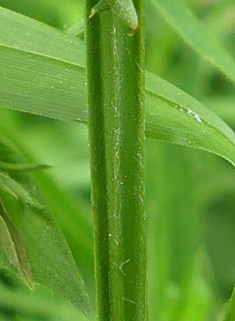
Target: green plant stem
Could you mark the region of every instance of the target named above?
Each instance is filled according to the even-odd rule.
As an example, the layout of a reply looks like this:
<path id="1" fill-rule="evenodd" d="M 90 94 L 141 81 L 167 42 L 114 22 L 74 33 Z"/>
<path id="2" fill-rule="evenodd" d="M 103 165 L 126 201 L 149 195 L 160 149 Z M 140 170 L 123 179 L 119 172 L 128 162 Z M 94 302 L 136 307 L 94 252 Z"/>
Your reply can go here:
<path id="1" fill-rule="evenodd" d="M 104 11 L 89 19 L 89 14 L 98 1 L 92 0 L 87 0 L 86 18 L 87 67 L 89 130 L 92 186 L 92 196 L 94 216 L 96 289 L 98 317 L 99 321 L 146 320 L 146 244 L 144 198 L 144 110 L 143 106 L 144 96 L 144 53 L 143 4 L 141 0 L 136 0 L 134 4 L 139 18 L 139 26 L 134 35 L 130 37 L 130 28 L 110 10 Z"/>

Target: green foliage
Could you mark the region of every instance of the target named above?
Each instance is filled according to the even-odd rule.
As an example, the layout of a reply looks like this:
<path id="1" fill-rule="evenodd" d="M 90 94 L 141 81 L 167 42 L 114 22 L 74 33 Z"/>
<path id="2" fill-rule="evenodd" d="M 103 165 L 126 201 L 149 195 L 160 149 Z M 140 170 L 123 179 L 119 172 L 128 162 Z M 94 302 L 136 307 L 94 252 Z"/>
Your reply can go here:
<path id="1" fill-rule="evenodd" d="M 11 164 L 4 167 L 4 172 L 0 171 L 0 181 L 1 245 L 8 259 L 17 270 L 24 282 L 32 288 L 35 282 L 45 285 L 66 298 L 83 311 L 86 315 L 91 316 L 89 304 L 88 296 L 84 289 L 83 282 L 77 271 L 70 252 L 62 235 L 51 216 L 46 206 L 42 202 L 41 197 L 25 169 L 35 170 L 35 165 L 22 164 L 24 160 L 17 150 L 10 145 L 7 140 L 1 137 L 0 147 L 2 152 L 0 158 L 2 164 Z M 38 169 L 42 168 L 39 164 Z M 17 170 L 12 171 L 12 168 Z"/>
<path id="2" fill-rule="evenodd" d="M 168 22 L 191 47 L 198 52 L 207 60 L 220 70 L 229 78 L 235 83 L 235 62 L 224 49 L 220 47 L 217 43 L 211 36 L 195 18 L 185 6 L 179 1 L 169 0 L 171 1 L 157 0 L 150 0 L 153 4 L 159 11 Z"/>
<path id="3" fill-rule="evenodd" d="M 148 281 L 149 320 L 168 321 L 178 320 L 183 321 L 189 320 L 202 321 L 220 320 L 233 321 L 234 294 L 228 306 L 223 303 L 228 300 L 235 280 L 234 267 L 234 209 L 235 174 L 233 168 L 218 158 L 194 150 L 160 143 L 156 140 L 209 151 L 222 157 L 234 164 L 234 133 L 222 120 L 235 129 L 234 98 L 234 44 L 233 1 L 210 2 L 186 0 L 176 1 L 163 1 L 154 0 L 146 3 L 146 31 L 147 65 L 152 73 L 146 72 L 146 94 L 145 109 L 146 137 L 155 139 L 146 141 L 146 204 L 148 215 Z M 84 42 L 74 36 L 83 34 L 83 27 L 79 22 L 73 30 L 63 24 L 73 25 L 82 15 L 82 4 L 72 0 L 68 0 L 66 6 L 63 1 L 43 0 L 35 6 L 35 0 L 24 2 L 1 0 L 0 4 L 67 31 L 59 31 L 22 15 L 0 8 L 0 99 L 1 131 L 19 145 L 29 159 L 30 163 L 17 156 L 17 160 L 11 155 L 19 155 L 13 146 L 14 153 L 8 153 L 8 148 L 1 149 L 0 170 L 0 180 L 1 210 L 0 223 L 2 247 L 0 277 L 2 281 L 0 292 L 1 320 L 39 321 L 39 315 L 46 320 L 83 320 L 81 314 L 59 297 L 52 297 L 51 293 L 36 284 L 41 283 L 68 300 L 88 314 L 87 304 L 81 302 L 87 296 L 65 241 L 57 226 L 59 224 L 84 279 L 94 306 L 94 286 L 92 252 L 92 230 L 89 200 L 89 179 L 86 147 L 87 143 L 85 128 L 75 121 L 87 123 L 87 115 L 85 61 L 86 57 Z M 54 215 L 54 220 L 30 177 L 36 175 L 38 185 Z M 6 269 L 16 271 L 27 285 L 36 289 L 34 294 L 24 287 L 16 275 L 5 273 Z M 50 163 L 54 167 L 48 171 L 41 171 L 48 166 L 38 164 Z M 115 9 L 103 11 L 104 15 L 109 16 L 115 13 Z M 29 116 L 28 113 L 45 116 L 51 119 Z M 123 19 L 129 27 L 133 24 L 124 15 Z M 52 118 L 75 122 L 54 122 Z M 98 19 L 99 13 L 90 19 Z M 14 110 L 26 112 L 21 115 Z M 200 57 L 212 64 L 205 63 Z"/>
<path id="4" fill-rule="evenodd" d="M 80 40 L 66 35 L 24 17 L 21 22 L 18 15 L 1 9 L 0 13 L 2 17 L 1 23 L 8 26 L 9 34 L 6 33 L 1 41 L 0 56 L 1 69 L 5 80 L 0 89 L 0 105 L 6 107 L 50 117 L 61 119 L 68 119 L 86 122 L 87 118 L 86 103 L 85 74 L 84 66 L 85 54 L 84 43 Z M 234 147 L 235 137 L 232 131 L 215 115 L 194 99 L 165 81 L 147 72 L 146 77 L 146 136 L 168 142 L 204 149 L 219 155 L 234 163 Z M 10 36 L 11 28 L 17 29 L 13 40 Z M 24 82 L 24 95 L 18 90 Z M 27 34 L 27 38 L 23 37 L 27 30 L 31 30 Z M 11 74 L 14 74 L 14 82 L 11 81 Z M 54 99 L 58 102 L 54 108 Z M 17 66 L 17 73 L 14 61 Z"/>

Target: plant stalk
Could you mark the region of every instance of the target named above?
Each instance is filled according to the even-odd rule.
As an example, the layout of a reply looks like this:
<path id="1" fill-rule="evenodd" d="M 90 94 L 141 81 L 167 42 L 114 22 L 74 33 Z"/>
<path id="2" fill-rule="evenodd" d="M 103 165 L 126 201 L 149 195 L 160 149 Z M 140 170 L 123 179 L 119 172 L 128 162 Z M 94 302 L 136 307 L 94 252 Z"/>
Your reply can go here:
<path id="1" fill-rule="evenodd" d="M 146 240 L 144 198 L 144 56 L 144 5 L 142 0 L 135 0 L 134 5 L 138 16 L 139 26 L 132 36 L 130 28 L 112 9 L 100 12 L 91 18 L 89 17 L 92 9 L 98 2 L 97 0 L 87 0 L 86 7 L 87 80 L 88 90 L 88 119 L 92 189 L 92 197 L 94 220 L 95 252 L 95 271 L 98 321 L 141 321 L 146 319 Z"/>

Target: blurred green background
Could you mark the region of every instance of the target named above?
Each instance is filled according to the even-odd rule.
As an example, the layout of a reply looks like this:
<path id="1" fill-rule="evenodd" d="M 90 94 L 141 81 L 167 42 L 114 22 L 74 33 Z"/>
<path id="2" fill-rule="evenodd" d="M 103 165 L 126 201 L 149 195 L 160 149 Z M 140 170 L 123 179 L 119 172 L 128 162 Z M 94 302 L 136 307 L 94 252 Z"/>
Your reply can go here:
<path id="1" fill-rule="evenodd" d="M 148 216 L 148 279 L 149 321 L 208 321 L 221 320 L 235 281 L 235 171 L 232 166 L 219 158 L 204 152 L 147 140 L 146 145 L 146 209 Z M 52 164 L 54 169 L 35 175 L 43 194 L 63 232 L 72 251 L 79 270 L 84 278 L 94 306 L 93 248 L 92 223 L 90 204 L 90 187 L 87 128 L 79 123 L 57 121 L 8 110 L 0 109 L 0 130 L 17 144 L 26 155 L 30 161 Z M 174 30 L 165 22 L 150 2 L 146 1 L 146 69 L 154 73 L 179 87 L 202 102 L 221 117 L 235 130 L 235 89 L 233 85 L 184 43 Z M 1 269 L 0 274 L 0 320 L 29 321 L 47 321 L 84 320 L 83 316 L 67 303 L 43 287 L 37 286 L 34 294 L 25 288 L 17 276 Z M 84 1 L 72 0 L 0 0 L 0 5 L 43 22 L 61 30 L 73 25 L 83 17 Z M 181 0 L 211 33 L 230 53 L 235 58 L 235 0 Z"/>

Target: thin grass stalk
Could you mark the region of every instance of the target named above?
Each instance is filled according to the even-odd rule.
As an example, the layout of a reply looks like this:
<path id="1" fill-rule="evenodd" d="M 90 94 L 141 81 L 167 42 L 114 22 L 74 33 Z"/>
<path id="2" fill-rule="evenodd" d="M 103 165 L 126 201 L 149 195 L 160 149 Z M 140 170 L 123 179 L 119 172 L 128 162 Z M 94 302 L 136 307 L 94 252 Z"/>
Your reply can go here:
<path id="1" fill-rule="evenodd" d="M 134 4 L 139 18 L 139 26 L 134 35 L 130 35 L 130 27 L 111 10 L 101 12 L 89 19 L 92 8 L 98 3 L 94 0 L 88 0 L 86 6 L 86 17 L 87 67 L 89 130 L 92 188 L 92 197 L 94 217 L 95 251 L 95 270 L 98 320 L 115 321 L 146 320 L 146 243 L 144 197 L 144 110 L 143 106 L 144 98 L 144 47 L 143 12 L 144 8 L 142 0 L 136 0 Z"/>

